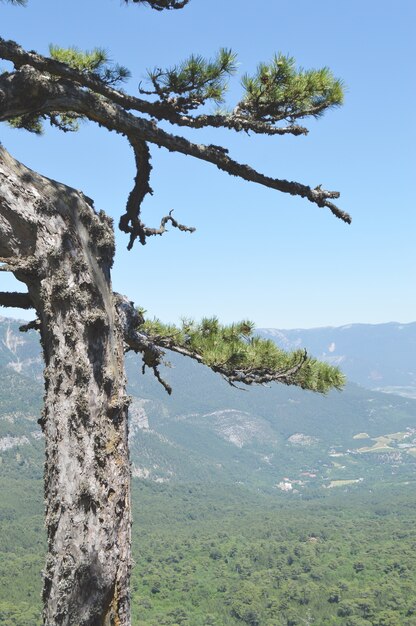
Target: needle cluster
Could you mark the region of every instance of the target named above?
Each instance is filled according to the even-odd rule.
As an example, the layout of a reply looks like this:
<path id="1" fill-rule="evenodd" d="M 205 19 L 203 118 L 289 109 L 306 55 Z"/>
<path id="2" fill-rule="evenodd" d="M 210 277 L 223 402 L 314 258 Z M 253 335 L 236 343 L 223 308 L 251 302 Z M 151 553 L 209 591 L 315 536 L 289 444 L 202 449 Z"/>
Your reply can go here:
<path id="1" fill-rule="evenodd" d="M 236 72 L 236 56 L 231 50 L 222 48 L 214 60 L 207 60 L 199 55 L 192 55 L 181 64 L 165 70 L 158 68 L 148 72 L 148 77 L 152 85 L 153 90 L 146 90 L 140 87 L 140 94 L 155 95 L 162 101 L 173 107 L 179 113 L 186 113 L 204 104 L 209 100 L 213 101 L 218 104 L 223 102 L 225 93 L 227 89 L 227 78 Z"/>
<path id="2" fill-rule="evenodd" d="M 326 67 L 316 70 L 296 69 L 294 57 L 277 54 L 270 64 L 263 63 L 259 64 L 255 75 L 251 76 L 247 74 L 241 80 L 246 93 L 238 108 L 242 114 L 267 123 L 274 123 L 283 120 L 293 123 L 296 119 L 312 116 L 316 118 L 320 116 L 329 108 L 341 105 L 343 101 L 343 86 L 341 81 L 333 76 L 332 72 Z"/>
<path id="3" fill-rule="evenodd" d="M 116 86 L 130 78 L 130 71 L 125 67 L 111 62 L 106 51 L 101 48 L 96 48 L 90 51 L 82 51 L 75 47 L 65 48 L 50 44 L 49 49 L 50 58 L 69 67 L 82 74 L 94 77 L 108 87 Z M 20 128 L 39 135 L 43 133 L 43 120 L 48 120 L 50 124 L 65 132 L 76 132 L 79 128 L 79 122 L 86 117 L 70 111 L 64 112 L 52 112 L 42 115 L 31 113 L 14 117 L 8 120 L 9 125 L 15 128 Z"/>
<path id="4" fill-rule="evenodd" d="M 143 321 L 139 328 L 139 333 L 146 336 L 148 342 L 159 348 L 170 350 L 190 357 L 220 374 L 231 384 L 241 383 L 246 385 L 278 382 L 324 393 L 333 388 L 340 389 L 346 381 L 339 369 L 318 361 L 307 354 L 305 350 L 286 352 L 280 349 L 273 341 L 263 339 L 254 334 L 254 324 L 247 320 L 229 325 L 221 325 L 216 317 L 204 319 L 198 323 L 192 320 L 183 320 L 181 326 L 167 325 L 156 319 Z"/>

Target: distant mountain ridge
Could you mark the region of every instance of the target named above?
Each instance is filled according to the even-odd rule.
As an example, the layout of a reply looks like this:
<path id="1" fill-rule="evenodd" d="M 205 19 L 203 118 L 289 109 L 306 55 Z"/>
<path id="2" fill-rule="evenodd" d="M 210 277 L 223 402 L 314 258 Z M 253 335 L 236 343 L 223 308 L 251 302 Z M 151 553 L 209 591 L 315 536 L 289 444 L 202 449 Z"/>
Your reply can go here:
<path id="1" fill-rule="evenodd" d="M 354 324 L 338 327 L 328 327 L 309 329 L 280 330 L 276 329 L 258 329 L 258 333 L 263 337 L 271 339 L 283 348 L 289 350 L 303 346 L 316 357 L 338 366 L 343 370 L 349 380 L 370 389 L 385 391 L 416 398 L 416 365 L 414 356 L 416 352 L 416 322 L 405 324 L 392 322 L 383 324 Z"/>
<path id="2" fill-rule="evenodd" d="M 392 322 L 381 324 L 352 324 L 339 327 L 323 327 L 307 329 L 290 329 L 260 328 L 255 331 L 261 336 L 271 339 L 284 349 L 289 350 L 304 347 L 314 356 L 339 366 L 347 376 L 348 380 L 370 389 L 395 391 L 400 394 L 402 389 L 407 387 L 416 391 L 416 366 L 414 356 L 416 352 L 416 322 L 404 324 Z M 19 326 L 24 322 L 0 316 L 0 364 L 28 376 L 41 378 L 42 362 L 36 332 L 20 333 Z"/>
<path id="3" fill-rule="evenodd" d="M 241 483 L 254 488 L 270 489 L 283 488 L 289 492 L 307 490 L 344 484 L 359 485 L 378 480 L 409 480 L 416 466 L 416 401 L 406 397 L 385 394 L 349 383 L 344 391 L 321 396 L 292 387 L 276 385 L 270 388 L 250 388 L 247 392 L 233 389 L 208 369 L 178 355 L 170 355 L 171 365 L 162 372 L 175 390 L 170 398 L 150 372 L 142 376 L 138 357 L 128 355 L 126 361 L 130 393 L 133 399 L 130 414 L 130 443 L 133 476 L 157 482 L 221 481 Z M 43 388 L 39 340 L 35 332 L 19 333 L 19 321 L 2 318 L 0 322 L 0 474 L 42 473 L 43 444 L 37 420 L 40 411 Z M 379 329 L 378 340 L 381 344 L 385 333 L 391 346 L 390 365 L 383 362 L 387 357 L 387 349 L 370 337 L 367 348 L 365 342 L 365 325 L 355 325 L 349 328 L 282 331 L 273 328 L 258 331 L 287 348 L 295 347 L 302 341 L 311 353 L 322 358 L 342 358 L 341 367 L 348 366 L 351 380 L 362 381 L 371 367 L 378 368 L 386 385 L 411 385 L 412 378 L 405 372 L 401 380 L 399 364 L 403 362 L 404 343 L 394 340 L 399 331 L 386 324 Z M 416 323 L 404 331 L 409 342 Z M 350 348 L 346 338 L 349 333 L 353 337 Z"/>

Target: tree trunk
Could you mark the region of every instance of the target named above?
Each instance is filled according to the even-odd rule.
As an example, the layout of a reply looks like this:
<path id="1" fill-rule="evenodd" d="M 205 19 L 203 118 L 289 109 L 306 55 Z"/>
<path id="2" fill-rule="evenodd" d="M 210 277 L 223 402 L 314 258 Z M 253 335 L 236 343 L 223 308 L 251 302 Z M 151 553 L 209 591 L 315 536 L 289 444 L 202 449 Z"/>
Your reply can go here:
<path id="1" fill-rule="evenodd" d="M 15 160 L 0 145 L 0 259 L 27 287 L 38 316 L 45 363 L 45 403 L 41 423 L 46 443 L 45 483 L 46 521 L 48 540 L 48 552 L 44 576 L 44 625 L 49 626 L 125 626 L 130 624 L 129 599 L 130 553 L 130 472 L 127 442 L 128 436 L 127 413 L 129 400 L 125 393 L 124 350 L 123 334 L 111 287 L 110 274 L 114 251 L 113 229 L 110 220 L 102 213 L 96 214 L 91 203 L 82 193 L 36 174 Z"/>

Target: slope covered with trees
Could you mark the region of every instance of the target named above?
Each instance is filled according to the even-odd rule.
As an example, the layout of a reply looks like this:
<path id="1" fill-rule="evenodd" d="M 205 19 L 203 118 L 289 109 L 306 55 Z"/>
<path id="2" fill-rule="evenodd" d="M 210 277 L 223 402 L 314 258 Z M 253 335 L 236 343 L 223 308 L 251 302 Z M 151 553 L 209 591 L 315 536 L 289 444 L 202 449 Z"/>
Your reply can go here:
<path id="1" fill-rule="evenodd" d="M 144 461 L 144 467 L 163 463 L 167 450 L 174 450 L 168 460 L 183 469 L 167 483 L 154 482 L 162 477 L 161 472 L 142 480 L 133 479 L 133 519 L 132 625 L 141 626 L 171 625 L 229 626 L 300 626 L 306 621 L 331 626 L 413 626 L 415 622 L 414 510 L 414 464 L 400 469 L 397 458 L 381 464 L 377 459 L 387 453 L 367 453 L 368 473 L 358 456 L 352 456 L 347 471 L 340 467 L 347 457 L 326 458 L 324 441 L 309 447 L 292 445 L 274 429 L 276 441 L 266 443 L 284 463 L 284 469 L 294 478 L 293 468 L 324 459 L 334 467 L 318 467 L 338 479 L 351 470 L 366 478 L 359 484 L 341 483 L 331 490 L 315 484 L 317 478 L 299 477 L 310 483 L 303 487 L 295 483 L 291 493 L 260 484 L 256 446 L 247 441 L 241 449 L 214 435 L 207 411 L 235 402 L 234 426 L 238 415 L 255 405 L 271 418 L 268 424 L 292 432 L 294 427 L 308 424 L 307 409 L 313 410 L 315 400 L 327 405 L 327 412 L 317 411 L 308 419 L 312 434 L 331 438 L 336 431 L 342 433 L 349 445 L 363 446 L 367 441 L 348 439 L 349 428 L 359 425 L 360 409 L 356 399 L 378 411 L 378 425 L 393 427 L 415 418 L 414 401 L 381 394 L 356 389 L 357 399 L 348 388 L 333 397 L 301 399 L 305 394 L 299 391 L 295 400 L 294 389 L 261 389 L 254 399 L 227 386 L 197 364 L 181 360 L 172 371 L 176 394 L 169 396 L 148 376 L 143 377 L 140 391 L 156 408 L 147 415 L 153 434 L 136 428 L 135 403 L 131 411 L 132 459 L 138 465 L 149 451 L 154 455 Z M 0 445 L 10 436 L 16 445 L 0 451 L 0 622 L 6 626 L 41 626 L 40 588 L 46 541 L 43 526 L 42 475 L 43 440 L 33 437 L 40 408 L 39 362 L 35 349 L 37 336 L 23 335 L 23 344 L 15 346 L 18 322 L 0 322 Z M 213 475 L 214 461 L 223 463 L 227 471 Z M 378 428 L 373 415 L 367 415 L 366 428 Z M 191 380 L 196 394 L 191 398 L 184 380 Z M 343 416 L 335 411 L 337 400 L 346 408 Z M 209 471 L 202 468 L 202 458 L 210 460 Z M 194 419 L 183 420 L 183 412 L 194 413 Z M 165 442 L 176 434 L 176 448 Z M 339 421 L 331 431 L 333 416 L 337 414 Z M 152 449 L 147 438 L 159 441 Z M 133 374 L 138 364 L 127 363 Z M 137 377 L 131 391 L 138 393 Z M 275 482 L 285 474 L 275 472 Z M 9 392 L 12 383 L 18 396 Z M 194 412 L 200 411 L 199 423 Z"/>
<path id="2" fill-rule="evenodd" d="M 133 534 L 132 626 L 186 625 L 199 626 L 300 626 L 307 621 L 328 626 L 415 626 L 416 571 L 412 555 L 415 541 L 414 516 L 415 501 L 410 490 L 381 488 L 371 493 L 333 495 L 325 499 L 290 502 L 277 495 L 272 499 L 253 494 L 241 488 L 211 487 L 192 484 L 180 487 L 142 483 L 135 480 L 133 484 L 133 511 L 135 522 Z M 2 517 L 0 521 L 0 619 L 3 626 L 41 626 L 39 568 L 43 565 L 44 540 L 42 524 L 41 483 L 16 478 L 2 483 Z"/>

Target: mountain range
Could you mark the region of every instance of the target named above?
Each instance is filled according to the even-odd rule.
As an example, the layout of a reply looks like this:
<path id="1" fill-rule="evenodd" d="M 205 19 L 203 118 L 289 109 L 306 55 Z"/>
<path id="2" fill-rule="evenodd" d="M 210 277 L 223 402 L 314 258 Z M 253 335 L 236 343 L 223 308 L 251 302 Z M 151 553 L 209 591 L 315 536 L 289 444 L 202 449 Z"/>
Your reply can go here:
<path id="1" fill-rule="evenodd" d="M 271 339 L 284 349 L 290 350 L 299 347 L 304 347 L 312 354 L 320 359 L 341 367 L 348 379 L 368 388 L 416 398 L 416 368 L 414 360 L 416 349 L 416 323 L 402 324 L 393 322 L 384 324 L 355 324 L 338 327 L 328 327 L 312 329 L 279 330 L 275 329 L 262 329 L 258 331 L 261 336 Z"/>
<path id="2" fill-rule="evenodd" d="M 130 412 L 130 444 L 133 476 L 160 483 L 196 481 L 238 483 L 256 489 L 306 495 L 324 493 L 323 488 L 368 489 L 378 481 L 406 484 L 413 483 L 416 455 L 416 377 L 412 362 L 416 337 L 416 324 L 360 325 L 302 330 L 259 329 L 259 334 L 288 349 L 303 346 L 314 356 L 339 365 L 349 378 L 345 390 L 323 396 L 281 385 L 237 390 L 206 368 L 177 355 L 168 355 L 171 363 L 162 373 L 175 390 L 169 397 L 150 372 L 142 375 L 139 359 L 128 354 L 126 362 L 132 404 Z M 0 474 L 11 476 L 15 473 L 42 476 L 43 438 L 37 423 L 42 403 L 42 361 L 36 332 L 20 333 L 18 321 L 0 317 Z"/>

